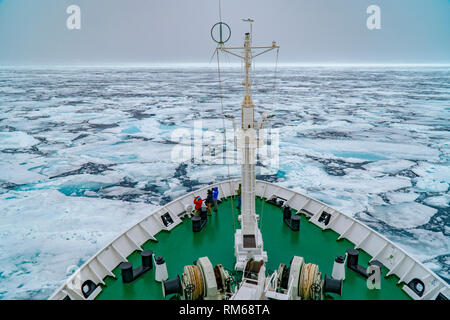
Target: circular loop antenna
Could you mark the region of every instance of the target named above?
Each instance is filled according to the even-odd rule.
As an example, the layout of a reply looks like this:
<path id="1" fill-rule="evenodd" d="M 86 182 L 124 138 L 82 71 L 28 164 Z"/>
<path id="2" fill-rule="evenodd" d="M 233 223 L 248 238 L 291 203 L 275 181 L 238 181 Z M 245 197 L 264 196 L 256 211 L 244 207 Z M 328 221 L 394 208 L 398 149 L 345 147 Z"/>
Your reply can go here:
<path id="1" fill-rule="evenodd" d="M 226 23 L 222 22 L 217 22 L 211 29 L 211 37 L 215 42 L 219 44 L 223 44 L 227 42 L 231 37 L 231 29 Z M 214 35 L 214 31 L 217 29 L 219 29 L 219 39 L 217 39 Z M 229 34 L 226 36 L 227 32 Z"/>

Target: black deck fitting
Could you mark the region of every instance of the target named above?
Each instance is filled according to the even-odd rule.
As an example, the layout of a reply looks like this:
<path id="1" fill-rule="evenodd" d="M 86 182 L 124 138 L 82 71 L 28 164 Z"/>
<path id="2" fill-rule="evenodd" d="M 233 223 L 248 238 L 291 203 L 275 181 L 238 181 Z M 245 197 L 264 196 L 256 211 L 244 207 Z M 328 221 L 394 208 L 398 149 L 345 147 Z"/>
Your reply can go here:
<path id="1" fill-rule="evenodd" d="M 141 252 L 142 261 L 142 265 L 135 269 L 133 269 L 132 263 L 128 262 L 122 262 L 120 265 L 122 275 L 122 279 L 123 283 L 130 283 L 137 279 L 138 277 L 147 272 L 153 268 L 153 263 L 152 259 L 153 253 L 151 250 L 145 250 Z"/>
<path id="2" fill-rule="evenodd" d="M 196 233 L 201 232 L 206 225 L 208 220 L 207 209 L 205 208 L 201 208 L 199 216 L 196 216 L 192 217 L 192 224 L 193 232 Z"/>
<path id="3" fill-rule="evenodd" d="M 326 225 L 326 227 L 329 223 L 331 218 L 331 214 L 327 213 L 328 212 L 323 211 L 318 220 L 319 223 L 322 223 Z"/>
<path id="4" fill-rule="evenodd" d="M 268 200 L 267 199 L 267 203 L 280 207 L 282 207 L 287 200 L 283 198 L 279 197 L 274 197 L 272 198 Z"/>
<path id="5" fill-rule="evenodd" d="M 369 274 L 367 273 L 367 269 L 362 266 L 358 264 L 359 252 L 358 250 L 354 249 L 348 249 L 347 252 L 347 268 L 348 268 L 356 272 L 366 278 L 368 278 Z M 376 265 L 375 262 L 374 265 Z"/>
<path id="6" fill-rule="evenodd" d="M 286 225 L 292 230 L 295 232 L 298 232 L 300 228 L 300 216 L 298 215 L 292 215 L 291 209 L 289 206 L 285 206 L 283 209 L 283 220 Z"/>

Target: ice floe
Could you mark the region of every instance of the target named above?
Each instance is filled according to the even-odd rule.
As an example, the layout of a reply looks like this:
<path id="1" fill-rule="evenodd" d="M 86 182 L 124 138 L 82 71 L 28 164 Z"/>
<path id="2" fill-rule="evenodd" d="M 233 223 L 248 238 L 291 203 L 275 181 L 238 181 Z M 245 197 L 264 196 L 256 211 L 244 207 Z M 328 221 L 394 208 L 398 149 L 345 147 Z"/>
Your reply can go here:
<path id="1" fill-rule="evenodd" d="M 386 173 L 394 173 L 410 168 L 415 165 L 415 163 L 411 161 L 405 160 L 379 160 L 381 161 L 372 162 L 368 164 L 363 165 L 364 168 L 371 171 Z"/>
<path id="2" fill-rule="evenodd" d="M 374 208 L 373 215 L 383 222 L 393 227 L 398 228 L 403 228 L 405 229 L 417 227 L 426 224 L 430 219 L 433 215 L 437 213 L 436 209 L 426 206 L 416 202 L 412 202 L 410 203 L 403 203 L 395 204 L 387 206 L 388 205 L 375 206 Z"/>
<path id="3" fill-rule="evenodd" d="M 415 201 L 420 195 L 416 193 L 412 192 L 405 192 L 407 193 L 401 192 L 391 192 L 386 194 L 387 198 L 388 198 L 390 203 L 392 204 L 401 203 L 406 203 Z"/>
<path id="4" fill-rule="evenodd" d="M 450 200 L 450 195 L 448 194 L 441 196 L 429 197 L 425 199 L 424 200 L 425 203 L 430 206 L 442 208 L 446 208 L 449 206 Z"/>
<path id="5" fill-rule="evenodd" d="M 31 136 L 24 132 L 0 132 L 0 149 L 20 149 L 30 147 L 38 143 L 39 141 Z"/>
<path id="6" fill-rule="evenodd" d="M 68 197 L 55 190 L 30 190 L 10 193 L 0 195 L 0 249 L 2 253 L 0 257 L 0 277 L 2 285 L 7 291 L 0 290 L 0 298 L 5 299 L 46 299 L 67 275 L 66 271 L 69 266 L 80 266 L 96 252 L 128 227 L 154 210 L 155 206 L 141 203 L 133 203 L 114 200 Z"/>
<path id="7" fill-rule="evenodd" d="M 222 119 L 222 109 L 217 93 L 217 76 L 215 68 L 174 67 L 167 66 L 155 68 L 85 68 L 0 70 L 0 105 L 2 109 L 0 122 L 0 298 L 45 298 L 78 266 L 130 224 L 134 223 L 153 208 L 207 184 L 240 176 L 240 165 L 211 165 L 210 161 L 172 161 L 172 152 L 179 142 L 172 134 L 177 129 L 186 130 L 191 138 L 205 134 L 206 130 L 221 132 L 223 127 L 232 128 L 232 121 Z M 257 167 L 258 177 L 307 194 L 367 223 L 426 263 L 440 275 L 449 278 L 448 261 L 450 225 L 448 221 L 450 172 L 450 132 L 448 128 L 450 92 L 448 86 L 449 70 L 444 68 L 296 68 L 280 67 L 278 78 L 273 79 L 273 69 L 261 68 L 255 75 L 253 91 L 257 117 L 263 112 L 277 113 L 270 124 L 280 132 L 280 150 L 279 167 L 264 163 L 265 168 Z M 223 112 L 239 116 L 243 90 L 240 68 L 226 68 L 222 74 L 224 103 Z M 195 129 L 200 120 L 203 128 Z M 226 159 L 234 159 L 233 152 Z"/>

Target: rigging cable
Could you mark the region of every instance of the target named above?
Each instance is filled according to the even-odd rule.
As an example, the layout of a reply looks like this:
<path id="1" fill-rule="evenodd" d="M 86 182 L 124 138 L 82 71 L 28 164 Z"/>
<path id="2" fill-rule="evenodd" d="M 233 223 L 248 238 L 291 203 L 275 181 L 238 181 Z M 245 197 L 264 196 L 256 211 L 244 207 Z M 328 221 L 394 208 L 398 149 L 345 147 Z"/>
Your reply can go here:
<path id="1" fill-rule="evenodd" d="M 278 65 L 279 53 L 279 48 L 277 48 L 276 60 L 274 76 L 274 84 L 272 97 L 272 101 L 273 105 L 276 99 L 275 90 L 276 92 L 277 82 Z M 261 197 L 262 202 L 261 207 L 261 213 L 259 223 L 259 227 L 261 231 L 262 229 L 264 212 L 265 199 L 264 201 L 264 193 Z M 267 150 L 268 152 L 268 147 Z"/>
<path id="2" fill-rule="evenodd" d="M 225 119 L 223 101 L 222 84 L 220 67 L 220 63 L 219 50 L 216 51 L 217 57 L 218 72 L 219 86 L 219 92 L 221 108 L 222 119 L 225 148 L 225 157 L 221 157 L 226 161 L 228 180 L 231 181 L 230 166 L 228 162 L 226 150 L 227 150 L 227 139 L 226 132 Z M 232 194 L 231 199 L 231 204 L 233 223 L 233 227 L 235 231 L 236 229 L 236 224 L 234 210 L 234 204 L 233 197 L 234 199 L 234 194 Z M 233 146 L 234 144 L 234 133 L 233 135 Z M 223 146 L 222 148 L 222 153 L 223 151 Z M 229 190 L 231 191 L 229 192 L 233 191 L 235 190 Z M 234 129 L 234 124 L 233 127 Z"/>
<path id="3" fill-rule="evenodd" d="M 275 99 L 275 93 L 277 85 L 277 77 L 278 69 L 279 53 L 279 48 L 277 48 L 276 60 L 274 76 L 274 89 L 273 93 L 274 92 L 273 96 Z"/>
<path id="4" fill-rule="evenodd" d="M 227 141 L 224 110 L 223 102 L 222 85 L 220 65 L 219 49 L 217 47 L 215 53 L 217 56 L 217 66 L 219 85 L 219 92 L 221 108 L 224 139 L 225 149 L 225 155 L 221 158 L 226 161 L 228 180 L 231 181 L 230 166 L 228 162 L 226 150 L 227 150 Z M 231 204 L 233 223 L 233 227 L 236 231 L 236 221 L 234 211 L 234 193 L 231 193 Z M 219 10 L 219 21 L 222 22 L 222 11 L 221 0 L 218 0 Z M 234 192 L 234 189 L 229 192 Z M 233 135 L 233 142 L 234 140 L 234 133 Z M 223 152 L 223 146 L 222 148 L 222 154 Z M 232 185 L 231 183 L 230 181 L 230 185 Z M 233 127 L 234 129 L 234 124 Z"/>

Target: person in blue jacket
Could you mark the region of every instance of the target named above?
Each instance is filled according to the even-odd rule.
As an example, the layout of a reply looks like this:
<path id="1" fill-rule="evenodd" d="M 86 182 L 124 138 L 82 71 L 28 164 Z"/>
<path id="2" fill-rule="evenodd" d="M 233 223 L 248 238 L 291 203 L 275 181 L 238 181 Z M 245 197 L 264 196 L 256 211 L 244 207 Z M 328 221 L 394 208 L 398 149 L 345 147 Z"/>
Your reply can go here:
<path id="1" fill-rule="evenodd" d="M 239 184 L 239 187 L 237 192 L 238 198 L 238 204 L 237 209 L 241 210 L 241 184 Z"/>
<path id="2" fill-rule="evenodd" d="M 217 186 L 213 188 L 213 192 L 212 192 L 214 208 L 214 212 L 218 212 L 218 200 L 219 190 Z"/>

